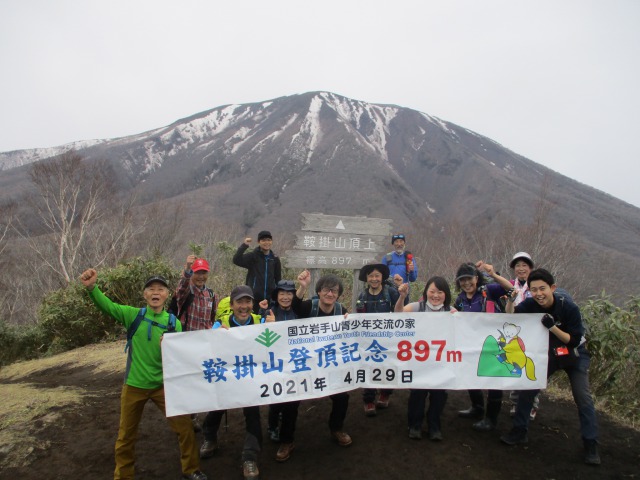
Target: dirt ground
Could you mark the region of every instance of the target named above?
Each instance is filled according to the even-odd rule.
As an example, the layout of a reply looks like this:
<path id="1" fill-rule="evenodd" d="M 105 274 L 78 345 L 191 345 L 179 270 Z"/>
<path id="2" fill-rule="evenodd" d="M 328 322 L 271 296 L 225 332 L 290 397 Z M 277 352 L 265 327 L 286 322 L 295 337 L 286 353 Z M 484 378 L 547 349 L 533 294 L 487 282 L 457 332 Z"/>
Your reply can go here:
<path id="1" fill-rule="evenodd" d="M 609 479 L 640 478 L 640 432 L 614 423 L 604 412 L 599 412 L 602 466 L 596 467 L 584 465 L 576 408 L 572 401 L 553 400 L 543 393 L 539 416 L 531 425 L 528 446 L 507 447 L 499 442 L 499 435 L 510 428 L 508 405 L 504 404 L 498 431 L 480 434 L 471 429 L 471 421 L 457 417 L 457 411 L 468 406 L 467 392 L 450 392 L 443 420 L 443 442 L 410 440 L 407 435 L 406 416 L 408 391 L 397 390 L 392 397 L 390 407 L 373 418 L 364 417 L 360 390 L 352 391 L 346 429 L 354 439 L 351 447 L 342 448 L 331 442 L 326 424 L 331 403 L 329 398 L 303 402 L 300 409 L 295 450 L 290 460 L 281 464 L 275 461 L 276 445 L 265 438 L 260 464 L 261 479 L 454 479 Z M 70 362 L 39 369 L 24 376 L 0 376 L 1 388 L 29 383 L 39 389 L 67 386 L 86 392 L 79 405 L 46 409 L 35 420 L 16 426 L 35 438 L 20 460 L 21 466 L 6 466 L 8 456 L 17 445 L 0 445 L 1 479 L 43 480 L 68 479 L 111 479 L 114 465 L 113 448 L 117 432 L 122 371 L 104 372 L 92 366 Z M 137 448 L 136 479 L 181 479 L 177 439 L 153 404 L 149 403 L 141 423 Z M 240 454 L 244 431 L 244 421 L 240 410 L 229 411 L 227 431 L 222 427 L 219 437 L 221 448 L 213 458 L 202 461 L 202 470 L 212 479 L 241 479 Z M 116 352 L 124 365 L 125 357 L 119 345 Z M 267 407 L 262 410 L 265 433 Z"/>

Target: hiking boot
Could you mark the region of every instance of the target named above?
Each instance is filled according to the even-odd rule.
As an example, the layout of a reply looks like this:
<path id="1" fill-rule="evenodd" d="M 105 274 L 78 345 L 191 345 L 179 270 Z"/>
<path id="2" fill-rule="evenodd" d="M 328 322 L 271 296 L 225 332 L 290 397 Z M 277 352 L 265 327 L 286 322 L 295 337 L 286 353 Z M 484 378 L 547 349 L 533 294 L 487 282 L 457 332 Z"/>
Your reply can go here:
<path id="1" fill-rule="evenodd" d="M 259 472 L 257 462 L 251 460 L 247 460 L 243 462 L 243 475 L 245 480 L 257 480 L 259 476 Z"/>
<path id="2" fill-rule="evenodd" d="M 496 422 L 488 418 L 485 418 L 475 423 L 471 426 L 474 430 L 484 432 L 488 432 L 493 430 L 497 427 Z"/>
<path id="3" fill-rule="evenodd" d="M 211 458 L 218 449 L 218 445 L 216 441 L 210 440 L 205 440 L 201 446 L 199 452 L 200 458 L 203 459 Z"/>
<path id="4" fill-rule="evenodd" d="M 601 460 L 598 452 L 597 441 L 595 440 L 584 440 L 585 455 L 584 460 L 586 464 L 591 465 L 601 465 Z"/>
<path id="5" fill-rule="evenodd" d="M 437 430 L 429 430 L 428 436 L 429 440 L 434 441 L 442 441 L 443 437 L 441 431 Z"/>
<path id="6" fill-rule="evenodd" d="M 367 417 L 371 417 L 376 416 L 376 406 L 373 402 L 369 402 L 364 404 L 364 412 Z"/>
<path id="7" fill-rule="evenodd" d="M 183 479 L 192 480 L 207 480 L 208 478 L 204 473 L 198 470 L 191 474 L 182 476 Z"/>
<path id="8" fill-rule="evenodd" d="M 379 395 L 378 399 L 376 402 L 376 406 L 383 409 L 388 408 L 390 399 L 390 394 L 385 392 L 381 392 Z"/>
<path id="9" fill-rule="evenodd" d="M 294 449 L 294 443 L 282 443 L 279 448 L 276 455 L 276 461 L 281 462 L 285 462 L 290 458 L 291 454 Z"/>
<path id="10" fill-rule="evenodd" d="M 482 419 L 484 415 L 484 408 L 477 405 L 472 405 L 471 407 L 465 410 L 458 411 L 458 416 L 462 418 Z"/>
<path id="11" fill-rule="evenodd" d="M 533 407 L 530 412 L 530 419 L 531 421 L 535 420 L 535 419 L 537 415 L 537 409 L 534 407 Z"/>
<path id="12" fill-rule="evenodd" d="M 337 442 L 339 446 L 346 447 L 351 445 L 352 444 L 352 440 L 350 436 L 346 432 L 342 431 L 332 431 L 331 434 L 332 438 Z"/>
<path id="13" fill-rule="evenodd" d="M 511 446 L 519 444 L 523 444 L 528 442 L 527 432 L 524 428 L 520 427 L 513 427 L 509 433 L 501 436 L 500 440 L 504 443 Z"/>
<path id="14" fill-rule="evenodd" d="M 280 441 L 279 428 L 275 428 L 273 429 L 269 428 L 268 430 L 268 434 L 271 441 L 275 443 L 279 443 Z"/>
<path id="15" fill-rule="evenodd" d="M 422 433 L 420 428 L 409 428 L 409 438 L 411 439 L 418 440 L 422 439 Z"/>

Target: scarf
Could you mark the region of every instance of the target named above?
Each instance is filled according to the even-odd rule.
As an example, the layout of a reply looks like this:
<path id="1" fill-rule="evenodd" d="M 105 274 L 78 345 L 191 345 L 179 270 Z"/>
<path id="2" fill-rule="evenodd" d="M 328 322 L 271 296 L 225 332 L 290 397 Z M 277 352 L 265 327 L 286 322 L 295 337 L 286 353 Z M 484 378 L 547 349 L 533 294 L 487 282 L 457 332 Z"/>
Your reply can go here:
<path id="1" fill-rule="evenodd" d="M 516 289 L 517 295 L 514 301 L 514 307 L 520 303 L 531 296 L 528 285 L 526 281 L 521 285 L 520 280 L 516 279 L 512 281 L 515 291 Z"/>

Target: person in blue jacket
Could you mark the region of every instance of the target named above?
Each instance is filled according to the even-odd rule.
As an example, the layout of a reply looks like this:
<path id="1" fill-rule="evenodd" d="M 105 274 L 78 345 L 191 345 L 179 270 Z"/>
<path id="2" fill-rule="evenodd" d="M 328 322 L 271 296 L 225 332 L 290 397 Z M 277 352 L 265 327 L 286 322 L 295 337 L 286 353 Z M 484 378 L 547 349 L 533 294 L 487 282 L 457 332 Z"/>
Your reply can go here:
<path id="1" fill-rule="evenodd" d="M 382 258 L 381 263 L 389 267 L 390 278 L 394 281 L 396 287 L 404 283 L 412 283 L 416 281 L 418 276 L 418 268 L 413 255 L 406 248 L 406 238 L 404 234 L 394 234 L 391 240 L 394 250 L 388 253 Z M 409 298 L 407 295 L 406 301 L 408 304 Z"/>
<path id="2" fill-rule="evenodd" d="M 381 263 L 385 264 L 389 269 L 389 275 L 398 286 L 404 283 L 415 282 L 418 278 L 418 267 L 412 253 L 406 249 L 406 238 L 404 233 L 396 233 L 391 238 L 391 245 L 393 245 L 393 250 L 385 255 L 382 259 Z M 402 278 L 401 282 L 397 279 L 396 274 Z"/>

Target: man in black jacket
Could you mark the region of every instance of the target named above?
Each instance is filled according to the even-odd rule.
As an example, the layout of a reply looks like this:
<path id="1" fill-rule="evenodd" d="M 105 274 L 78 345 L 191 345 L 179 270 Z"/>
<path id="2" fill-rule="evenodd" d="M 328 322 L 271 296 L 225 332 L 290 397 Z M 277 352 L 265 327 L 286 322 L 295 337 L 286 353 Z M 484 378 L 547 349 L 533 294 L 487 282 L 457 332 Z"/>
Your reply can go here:
<path id="1" fill-rule="evenodd" d="M 543 313 L 542 323 L 549 331 L 548 378 L 558 370 L 563 370 L 567 373 L 575 402 L 578 408 L 581 432 L 585 451 L 585 463 L 598 466 L 601 462 L 597 446 L 598 428 L 593 399 L 590 391 L 588 373 L 590 358 L 586 348 L 585 329 L 579 308 L 570 300 L 564 296 L 557 293 L 554 278 L 546 269 L 532 270 L 528 278 L 529 289 L 532 297 L 524 300 L 514 308 L 513 299 L 509 298 L 506 309 L 508 313 Z M 509 445 L 514 445 L 528 442 L 527 432 L 530 419 L 530 412 L 534 398 L 539 390 L 525 390 L 520 392 L 512 429 L 509 433 L 501 437 L 501 441 Z"/>
<path id="2" fill-rule="evenodd" d="M 271 298 L 271 294 L 277 284 L 281 279 L 281 265 L 279 257 L 276 256 L 271 249 L 272 245 L 272 234 L 268 231 L 261 231 L 258 235 L 258 247 L 247 253 L 245 253 L 252 243 L 252 238 L 247 237 L 237 250 L 233 258 L 233 263 L 237 266 L 248 269 L 245 284 L 250 287 L 253 291 L 255 299 L 254 304 L 254 312 L 257 313 L 260 301 Z"/>

